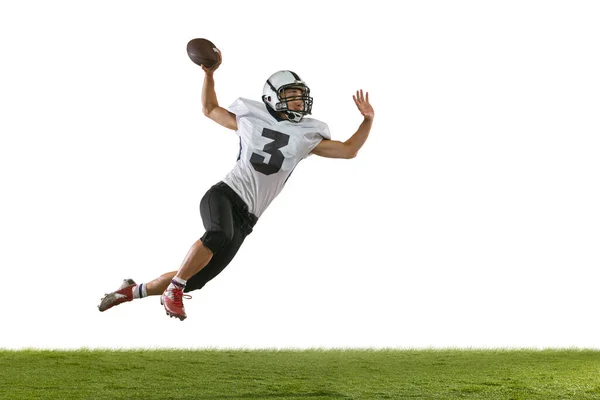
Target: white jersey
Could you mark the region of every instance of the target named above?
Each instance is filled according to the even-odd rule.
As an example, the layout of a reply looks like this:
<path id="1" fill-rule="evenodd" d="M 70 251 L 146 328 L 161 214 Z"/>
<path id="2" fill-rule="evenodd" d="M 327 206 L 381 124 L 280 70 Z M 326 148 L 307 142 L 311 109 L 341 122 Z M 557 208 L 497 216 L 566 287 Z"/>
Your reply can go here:
<path id="1" fill-rule="evenodd" d="M 327 124 L 311 118 L 304 118 L 298 123 L 276 119 L 269 111 L 264 103 L 247 99 L 239 98 L 227 109 L 236 115 L 238 129 L 236 132 L 240 138 L 240 153 L 236 164 L 232 171 L 222 180 L 235 191 L 249 207 L 249 211 L 257 217 L 261 215 L 283 188 L 289 176 L 300 161 L 308 156 L 313 149 L 320 143 L 323 138 L 327 139 L 331 138 Z"/>

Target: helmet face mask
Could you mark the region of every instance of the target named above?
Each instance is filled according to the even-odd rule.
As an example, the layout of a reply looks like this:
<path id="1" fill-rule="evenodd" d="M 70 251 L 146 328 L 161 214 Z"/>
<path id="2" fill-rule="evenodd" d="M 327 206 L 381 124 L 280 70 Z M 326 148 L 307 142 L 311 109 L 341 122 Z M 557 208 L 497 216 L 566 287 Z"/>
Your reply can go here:
<path id="1" fill-rule="evenodd" d="M 294 111 L 302 113 L 304 115 L 311 114 L 312 104 L 313 100 L 310 96 L 310 90 L 307 86 L 289 85 L 285 85 L 278 89 L 278 98 L 279 102 L 275 106 L 278 111 Z M 298 101 L 298 99 L 302 101 L 303 106 L 302 110 L 291 109 L 289 105 L 290 102 Z M 285 92 L 289 89 L 296 89 L 302 92 L 298 95 L 286 96 Z"/>
<path id="2" fill-rule="evenodd" d="M 291 71 L 284 70 L 277 72 L 270 77 L 265 84 L 263 91 L 263 100 L 268 107 L 277 112 L 281 112 L 292 122 L 300 122 L 304 115 L 311 114 L 313 99 L 310 95 L 310 90 L 306 84 L 300 79 L 298 75 Z M 297 89 L 301 91 L 301 95 L 294 95 L 287 98 L 285 92 L 290 89 Z M 302 100 L 302 109 L 298 110 L 294 107 L 290 109 L 290 102 L 298 101 Z"/>

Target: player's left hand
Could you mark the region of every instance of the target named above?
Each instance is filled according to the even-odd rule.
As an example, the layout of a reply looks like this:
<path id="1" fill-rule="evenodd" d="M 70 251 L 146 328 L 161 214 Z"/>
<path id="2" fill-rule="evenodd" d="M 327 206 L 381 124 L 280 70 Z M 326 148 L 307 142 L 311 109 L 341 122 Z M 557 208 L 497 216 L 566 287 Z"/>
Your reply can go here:
<path id="1" fill-rule="evenodd" d="M 366 94 L 366 98 L 363 94 L 363 90 L 361 90 L 356 92 L 356 95 L 353 95 L 354 102 L 361 113 L 364 117 L 364 118 L 369 120 L 373 120 L 374 116 L 374 112 L 373 108 L 369 102 L 369 96 L 367 91 Z"/>

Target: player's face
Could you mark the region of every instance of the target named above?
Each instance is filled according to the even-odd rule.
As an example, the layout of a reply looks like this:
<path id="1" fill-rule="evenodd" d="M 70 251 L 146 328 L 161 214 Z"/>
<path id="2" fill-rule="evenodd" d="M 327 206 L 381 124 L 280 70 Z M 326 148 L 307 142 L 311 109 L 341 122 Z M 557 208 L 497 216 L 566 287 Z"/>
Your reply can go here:
<path id="1" fill-rule="evenodd" d="M 303 94 L 303 90 L 296 88 L 288 88 L 284 90 L 284 98 L 292 98 L 296 97 L 299 99 L 295 100 L 288 101 L 288 109 L 294 111 L 302 111 L 304 108 L 304 101 L 300 98 Z"/>

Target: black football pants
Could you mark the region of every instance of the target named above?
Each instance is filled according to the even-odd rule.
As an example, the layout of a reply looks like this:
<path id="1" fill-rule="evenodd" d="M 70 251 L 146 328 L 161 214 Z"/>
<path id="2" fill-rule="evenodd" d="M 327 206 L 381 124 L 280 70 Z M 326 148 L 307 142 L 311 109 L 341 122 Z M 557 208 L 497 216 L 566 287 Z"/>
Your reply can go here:
<path id="1" fill-rule="evenodd" d="M 188 280 L 185 288 L 185 292 L 201 289 L 204 285 L 218 275 L 232 260 L 246 238 L 252 231 L 257 221 L 257 217 L 250 213 L 246 204 L 225 182 L 219 182 L 210 188 L 203 197 L 200 203 L 200 211 L 204 227 L 206 231 L 201 238 L 202 243 L 213 252 L 213 256 L 207 265 L 195 275 Z"/>

